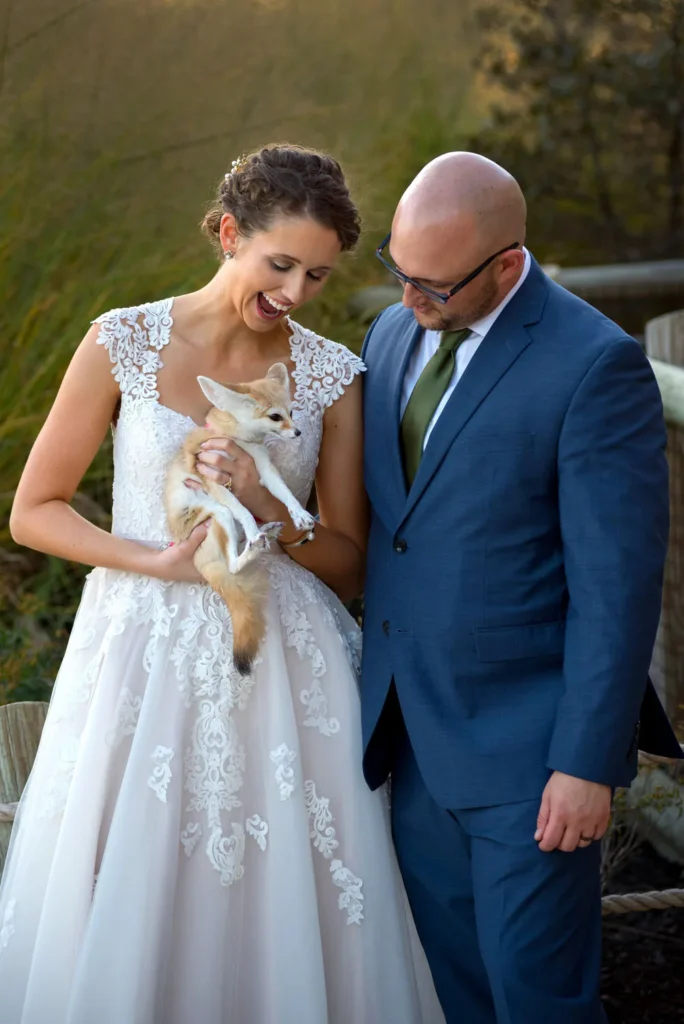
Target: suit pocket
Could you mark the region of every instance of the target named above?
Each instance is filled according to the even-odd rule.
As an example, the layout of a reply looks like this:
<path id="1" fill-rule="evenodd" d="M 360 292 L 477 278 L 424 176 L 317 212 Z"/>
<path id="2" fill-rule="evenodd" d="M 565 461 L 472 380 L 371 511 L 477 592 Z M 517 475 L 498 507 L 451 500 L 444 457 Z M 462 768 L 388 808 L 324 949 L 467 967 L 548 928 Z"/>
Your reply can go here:
<path id="1" fill-rule="evenodd" d="M 475 627 L 475 647 L 478 660 L 485 662 L 494 662 L 534 658 L 550 657 L 562 655 L 564 647 L 565 631 L 565 622 L 558 620 L 518 626 L 500 627 Z"/>
<path id="2" fill-rule="evenodd" d="M 502 452 L 515 452 L 530 451 L 534 449 L 536 435 L 532 433 L 516 432 L 507 433 L 476 434 L 466 438 L 466 446 L 469 455 L 478 456 Z"/>

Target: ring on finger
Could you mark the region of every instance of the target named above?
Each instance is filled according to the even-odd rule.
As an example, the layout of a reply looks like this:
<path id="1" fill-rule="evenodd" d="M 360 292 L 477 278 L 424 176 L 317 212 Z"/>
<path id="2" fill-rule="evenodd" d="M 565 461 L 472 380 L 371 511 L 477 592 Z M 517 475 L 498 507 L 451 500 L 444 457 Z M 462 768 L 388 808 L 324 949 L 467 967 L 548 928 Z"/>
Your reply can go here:
<path id="1" fill-rule="evenodd" d="M 581 834 L 580 835 L 580 841 L 583 842 L 588 845 L 595 841 L 593 837 L 587 837 Z"/>
<path id="2" fill-rule="evenodd" d="M 232 480 L 232 479 L 229 475 L 227 481 L 224 485 L 225 488 L 232 492 L 233 487 Z"/>

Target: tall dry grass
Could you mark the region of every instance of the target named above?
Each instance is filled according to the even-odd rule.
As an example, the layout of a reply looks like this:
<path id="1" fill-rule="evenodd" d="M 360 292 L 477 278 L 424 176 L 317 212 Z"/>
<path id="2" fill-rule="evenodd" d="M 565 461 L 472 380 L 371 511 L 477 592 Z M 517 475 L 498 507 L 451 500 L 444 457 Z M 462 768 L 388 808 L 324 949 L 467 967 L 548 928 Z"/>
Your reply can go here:
<path id="1" fill-rule="evenodd" d="M 403 187 L 424 161 L 454 143 L 467 124 L 470 44 L 466 5 L 444 0 L 278 0 L 23 0 L 7 0 L 0 8 L 0 562 L 0 701 L 46 693 L 78 596 L 83 570 L 15 549 L 8 534 L 8 512 L 21 469 L 71 355 L 92 318 L 109 307 L 137 303 L 198 287 L 215 269 L 214 257 L 196 228 L 217 181 L 237 155 L 267 141 L 285 139 L 330 150 L 344 163 L 365 218 L 366 234 L 356 257 L 345 260 L 319 301 L 303 313 L 305 323 L 357 347 L 362 331 L 345 317 L 346 301 L 354 288 L 382 277 L 371 252 Z M 106 523 L 111 482 L 110 454 L 105 446 L 86 476 L 79 499 L 88 515 Z"/>

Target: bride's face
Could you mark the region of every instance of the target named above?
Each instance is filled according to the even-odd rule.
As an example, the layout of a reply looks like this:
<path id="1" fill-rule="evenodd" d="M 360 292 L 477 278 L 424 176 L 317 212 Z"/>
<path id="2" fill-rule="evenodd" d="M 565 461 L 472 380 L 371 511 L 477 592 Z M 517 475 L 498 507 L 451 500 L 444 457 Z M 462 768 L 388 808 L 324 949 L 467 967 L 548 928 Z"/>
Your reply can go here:
<path id="1" fill-rule="evenodd" d="M 224 269 L 231 301 L 246 324 L 254 331 L 268 331 L 283 318 L 314 297 L 321 291 L 341 251 L 340 240 L 335 230 L 324 226 L 309 217 L 279 217 L 268 230 L 259 232 L 248 238 L 236 236 L 233 218 L 225 214 L 221 227 L 221 239 L 224 251 L 229 250 L 235 253 L 234 258 L 226 261 Z"/>

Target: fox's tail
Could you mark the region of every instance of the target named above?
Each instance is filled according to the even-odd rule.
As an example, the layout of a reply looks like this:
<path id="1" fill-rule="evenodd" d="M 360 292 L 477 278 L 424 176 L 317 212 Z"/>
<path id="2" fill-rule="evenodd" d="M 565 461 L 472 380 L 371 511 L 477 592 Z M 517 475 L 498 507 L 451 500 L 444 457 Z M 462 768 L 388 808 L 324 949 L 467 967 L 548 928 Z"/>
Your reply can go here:
<path id="1" fill-rule="evenodd" d="M 249 563 L 237 573 L 229 573 L 223 552 L 216 551 L 222 540 L 220 527 L 213 522 L 207 537 L 198 550 L 195 560 L 196 566 L 212 588 L 225 602 L 231 615 L 233 634 L 233 658 L 236 669 L 242 675 L 249 674 L 265 633 L 265 623 L 264 606 L 268 589 L 268 579 L 264 567 L 257 561 Z"/>

